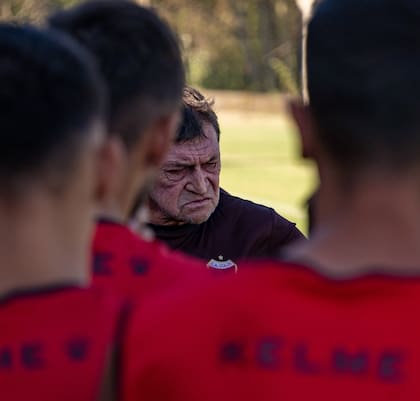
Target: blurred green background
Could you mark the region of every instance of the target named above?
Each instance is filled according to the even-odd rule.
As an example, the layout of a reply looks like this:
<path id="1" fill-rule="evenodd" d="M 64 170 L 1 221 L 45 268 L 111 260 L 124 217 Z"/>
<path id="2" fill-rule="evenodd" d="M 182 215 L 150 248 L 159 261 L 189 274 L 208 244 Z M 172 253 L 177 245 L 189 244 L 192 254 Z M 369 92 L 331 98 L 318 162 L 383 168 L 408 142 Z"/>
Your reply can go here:
<path id="1" fill-rule="evenodd" d="M 239 114 L 225 114 L 220 115 L 222 130 L 221 144 L 222 158 L 221 186 L 231 193 L 274 208 L 279 213 L 290 220 L 296 223 L 303 232 L 307 233 L 307 224 L 305 203 L 314 188 L 316 180 L 314 170 L 312 165 L 300 159 L 296 133 L 290 122 L 280 116 L 270 115 L 247 116 Z"/>
<path id="2" fill-rule="evenodd" d="M 137 0 L 137 2 L 155 8 L 159 14 L 165 18 L 178 34 L 183 48 L 184 57 L 189 83 L 206 88 L 237 90 L 260 91 L 264 92 L 275 91 L 298 93 L 299 83 L 301 36 L 302 28 L 300 11 L 294 0 Z M 0 19 L 9 19 L 42 23 L 48 13 L 77 3 L 82 0 L 0 0 Z M 313 0 L 296 0 L 300 2 Z"/>
<path id="3" fill-rule="evenodd" d="M 281 96 L 255 95 L 242 93 L 202 91 L 215 99 L 215 107 L 218 114 L 222 132 L 221 137 L 222 167 L 221 186 L 233 194 L 272 207 L 283 216 L 296 223 L 303 232 L 307 233 L 306 201 L 316 186 L 317 178 L 314 166 L 311 162 L 304 160 L 300 157 L 300 145 L 296 127 L 290 119 L 285 109 L 285 99 Z"/>

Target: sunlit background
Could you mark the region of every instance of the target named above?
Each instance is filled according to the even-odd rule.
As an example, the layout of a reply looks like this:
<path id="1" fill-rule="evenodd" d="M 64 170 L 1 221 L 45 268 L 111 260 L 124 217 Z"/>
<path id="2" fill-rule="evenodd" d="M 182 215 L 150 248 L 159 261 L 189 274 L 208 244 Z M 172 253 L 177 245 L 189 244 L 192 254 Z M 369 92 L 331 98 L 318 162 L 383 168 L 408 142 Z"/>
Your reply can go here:
<path id="1" fill-rule="evenodd" d="M 296 96 L 302 94 L 303 83 L 302 72 L 302 39 L 305 35 L 304 22 L 309 14 L 313 0 L 149 0 L 138 2 L 155 8 L 178 33 L 182 44 L 189 83 L 199 87 L 204 94 L 215 99 L 215 107 L 218 114 L 222 131 L 221 144 L 223 167 L 221 181 L 222 187 L 231 193 L 275 208 L 279 213 L 296 222 L 301 229 L 306 232 L 306 215 L 305 202 L 316 184 L 316 175 L 311 163 L 300 158 L 298 138 L 287 113 L 286 96 Z M 0 0 L 0 18 L 22 22 L 33 22 L 41 24 L 48 12 L 77 3 L 80 0 Z"/>

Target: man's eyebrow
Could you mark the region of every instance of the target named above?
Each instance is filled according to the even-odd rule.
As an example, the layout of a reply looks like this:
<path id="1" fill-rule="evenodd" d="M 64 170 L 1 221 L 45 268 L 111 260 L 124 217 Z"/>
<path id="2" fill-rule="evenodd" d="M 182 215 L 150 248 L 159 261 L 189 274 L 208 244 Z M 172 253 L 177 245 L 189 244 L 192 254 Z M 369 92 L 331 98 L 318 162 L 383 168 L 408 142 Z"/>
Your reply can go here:
<path id="1" fill-rule="evenodd" d="M 163 167 L 165 169 L 175 168 L 184 167 L 189 167 L 193 165 L 192 163 L 184 162 L 177 162 L 173 161 L 175 162 L 170 162 L 166 163 Z"/>
<path id="2" fill-rule="evenodd" d="M 212 155 L 207 161 L 206 163 L 218 161 L 219 159 L 218 155 Z"/>
<path id="3" fill-rule="evenodd" d="M 169 161 L 165 163 L 162 167 L 163 169 L 180 168 L 191 167 L 195 165 L 195 164 L 196 163 L 185 160 L 186 161 L 180 160 L 177 161 L 176 160 L 170 161 Z M 204 159 L 202 160 L 202 164 L 219 161 L 219 156 L 216 154 L 212 154 L 208 159 Z"/>

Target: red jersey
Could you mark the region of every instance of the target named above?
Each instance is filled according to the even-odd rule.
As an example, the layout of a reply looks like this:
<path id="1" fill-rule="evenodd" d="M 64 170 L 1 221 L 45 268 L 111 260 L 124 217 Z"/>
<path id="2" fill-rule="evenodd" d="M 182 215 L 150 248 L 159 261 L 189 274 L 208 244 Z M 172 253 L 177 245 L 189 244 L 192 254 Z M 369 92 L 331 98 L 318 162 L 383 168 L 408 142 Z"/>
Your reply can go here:
<path id="1" fill-rule="evenodd" d="M 191 258 L 177 252 L 171 251 L 164 245 L 157 241 L 147 242 L 126 226 L 109 220 L 100 220 L 97 225 L 93 243 L 93 286 L 103 288 L 108 291 L 115 292 L 123 296 L 134 297 L 136 301 L 141 300 L 148 296 L 170 288 L 182 281 L 194 279 L 203 273 L 206 269 L 205 263 Z"/>
<path id="2" fill-rule="evenodd" d="M 127 374 L 124 386 L 126 400 L 160 401 L 236 400 L 245 401 L 313 401 L 397 400 L 410 401 L 420 399 L 420 321 L 414 312 L 420 308 L 420 277 L 406 278 L 388 275 L 371 275 L 349 280 L 332 280 L 304 266 L 267 262 L 251 270 L 243 269 L 237 277 L 227 276 L 184 290 L 175 292 L 165 298 L 156 299 L 144 306 L 133 322 L 126 344 Z"/>
<path id="3" fill-rule="evenodd" d="M 121 304 L 115 300 L 103 297 L 97 290 L 87 290 L 68 287 L 60 289 L 23 293 L 0 300 L 0 401 L 90 401 L 98 399 L 108 359 L 111 353 L 117 332 L 117 323 L 121 314 Z"/>

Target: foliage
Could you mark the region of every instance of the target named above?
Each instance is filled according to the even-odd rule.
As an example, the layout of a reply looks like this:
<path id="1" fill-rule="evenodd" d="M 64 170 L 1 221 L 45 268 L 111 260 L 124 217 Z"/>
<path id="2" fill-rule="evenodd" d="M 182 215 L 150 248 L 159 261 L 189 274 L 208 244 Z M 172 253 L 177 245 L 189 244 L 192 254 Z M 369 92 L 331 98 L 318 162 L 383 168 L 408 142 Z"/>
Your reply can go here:
<path id="1" fill-rule="evenodd" d="M 208 61 L 205 72 L 198 84 L 207 88 L 221 89 L 234 90 L 243 89 L 249 86 L 247 82 L 247 75 L 244 66 L 244 61 L 242 52 L 238 48 L 231 44 L 230 46 L 228 45 L 221 46 L 217 53 L 214 53 L 213 55 Z"/>
<path id="2" fill-rule="evenodd" d="M 209 88 L 240 89 L 259 91 L 268 91 L 277 90 L 297 92 L 299 85 L 299 65 L 298 61 L 300 50 L 301 20 L 300 14 L 293 0 L 151 0 L 150 2 L 172 25 L 180 34 L 183 44 L 191 83 Z"/>
<path id="3" fill-rule="evenodd" d="M 57 9 L 77 3 L 80 0 L 0 0 L 0 19 L 7 20 L 27 22 L 37 23 L 41 23 L 47 13 Z"/>
<path id="4" fill-rule="evenodd" d="M 137 2 L 150 5 L 166 18 L 179 34 L 183 46 L 189 81 L 193 84 L 208 88 L 266 91 L 280 90 L 296 92 L 299 85 L 298 61 L 300 49 L 301 17 L 294 0 L 137 0 Z M 38 23 L 51 11 L 77 3 L 82 0 L 0 0 L 0 19 L 4 19 Z"/>
<path id="5" fill-rule="evenodd" d="M 289 66 L 286 62 L 278 58 L 272 58 L 270 61 L 270 65 L 277 74 L 279 81 L 282 82 L 283 88 L 285 91 L 293 95 L 298 95 L 299 89 L 295 78 L 294 73 L 293 67 Z"/>

